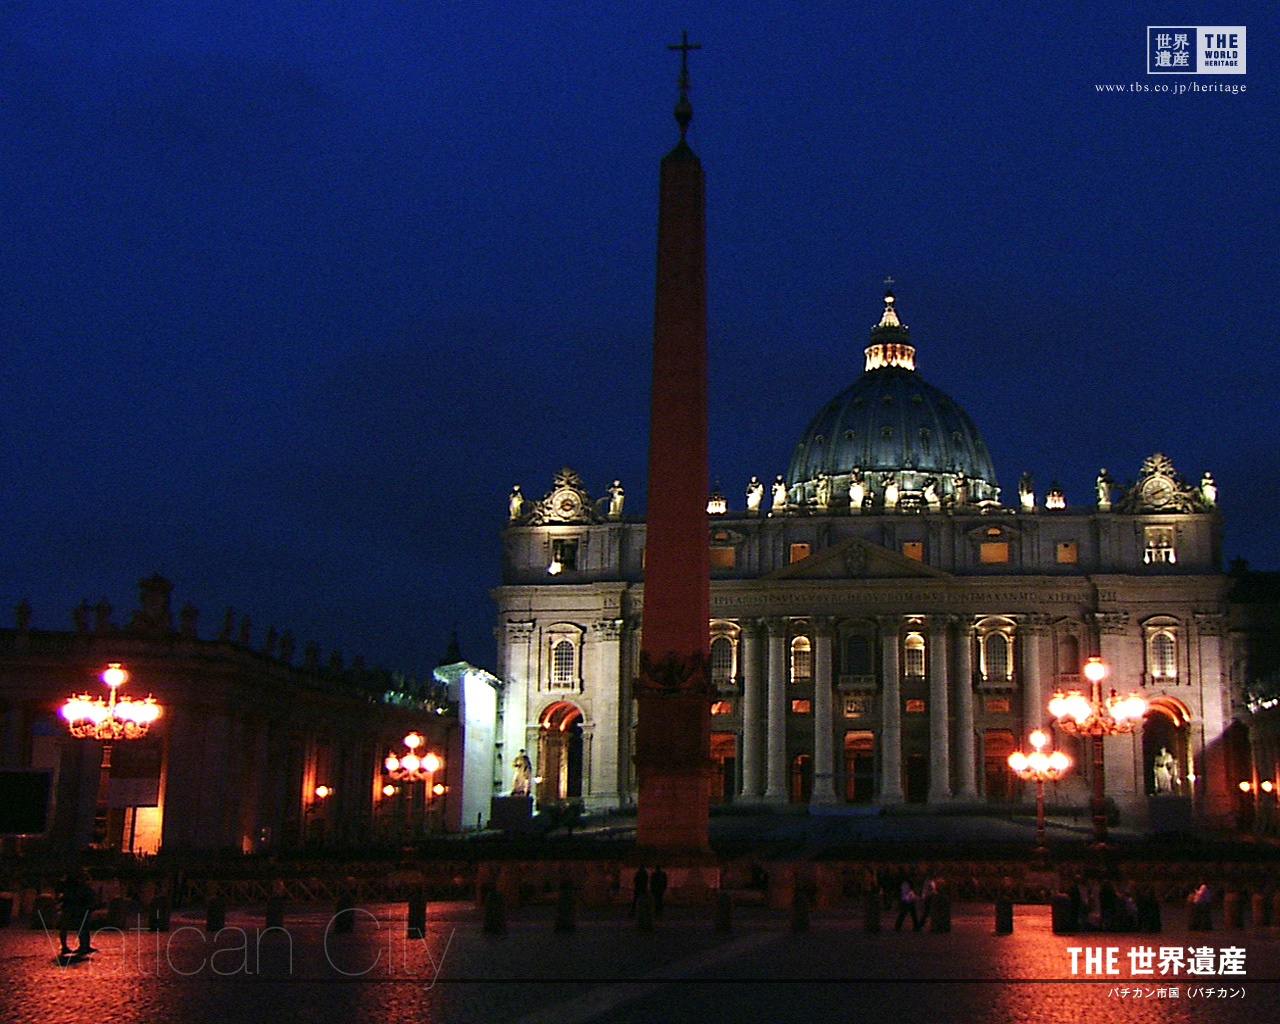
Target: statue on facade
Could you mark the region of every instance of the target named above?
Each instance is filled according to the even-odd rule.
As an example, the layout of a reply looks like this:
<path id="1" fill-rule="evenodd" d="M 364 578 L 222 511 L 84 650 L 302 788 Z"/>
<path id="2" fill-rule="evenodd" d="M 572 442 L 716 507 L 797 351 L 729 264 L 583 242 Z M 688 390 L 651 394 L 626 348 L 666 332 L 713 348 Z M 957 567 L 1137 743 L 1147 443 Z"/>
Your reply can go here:
<path id="1" fill-rule="evenodd" d="M 610 518 L 617 518 L 622 516 L 625 494 L 624 490 L 619 481 L 615 479 L 607 491 L 609 500 L 607 513 Z"/>
<path id="2" fill-rule="evenodd" d="M 788 496 L 787 487 L 783 477 L 778 475 L 772 487 L 772 500 L 771 511 L 779 513 L 783 512 L 786 508 L 788 500 Z"/>
<path id="3" fill-rule="evenodd" d="M 1153 768 L 1153 776 L 1156 794 L 1168 795 L 1173 793 L 1175 761 L 1172 754 L 1163 746 L 1154 759 Z"/>
<path id="4" fill-rule="evenodd" d="M 754 474 L 748 484 L 746 490 L 746 503 L 748 512 L 753 513 L 758 513 L 760 509 L 763 498 L 764 489 L 762 484 Z"/>
<path id="5" fill-rule="evenodd" d="M 1097 505 L 1100 510 L 1109 510 L 1111 506 L 1111 490 L 1114 482 L 1106 469 L 1101 468 L 1095 482 Z"/>
<path id="6" fill-rule="evenodd" d="M 861 513 L 864 505 L 866 495 L 864 478 L 861 469 L 855 466 L 851 471 L 849 489 L 850 511 L 855 514 Z"/>
<path id="7" fill-rule="evenodd" d="M 896 475 L 890 474 L 884 479 L 884 506 L 886 511 L 892 511 L 896 509 L 899 499 L 900 493 Z"/>
<path id="8" fill-rule="evenodd" d="M 957 473 L 954 483 L 955 489 L 955 504 L 958 506 L 967 506 L 969 503 L 969 484 L 966 476 L 962 471 Z"/>
<path id="9" fill-rule="evenodd" d="M 519 518 L 522 513 L 524 498 L 522 494 L 520 485 L 516 484 L 513 488 L 509 496 L 509 521 L 514 521 Z"/>
<path id="10" fill-rule="evenodd" d="M 1205 472 L 1200 483 L 1200 490 L 1202 499 L 1206 505 L 1211 507 L 1216 506 L 1217 500 L 1217 487 L 1210 472 Z"/>
<path id="11" fill-rule="evenodd" d="M 510 796 L 530 796 L 532 764 L 525 750 L 521 749 L 513 761 L 513 781 Z"/>
<path id="12" fill-rule="evenodd" d="M 938 480 L 934 477 L 930 477 L 926 479 L 923 490 L 923 497 L 929 511 L 938 511 L 941 506 L 941 499 L 938 490 Z"/>
<path id="13" fill-rule="evenodd" d="M 1021 477 L 1019 483 L 1019 498 L 1021 510 L 1029 512 L 1035 509 L 1035 502 L 1033 478 L 1030 472 L 1024 472 Z"/>
<path id="14" fill-rule="evenodd" d="M 817 477 L 815 492 L 817 508 L 825 510 L 830 506 L 831 486 L 829 476 L 824 472 L 820 472 Z"/>

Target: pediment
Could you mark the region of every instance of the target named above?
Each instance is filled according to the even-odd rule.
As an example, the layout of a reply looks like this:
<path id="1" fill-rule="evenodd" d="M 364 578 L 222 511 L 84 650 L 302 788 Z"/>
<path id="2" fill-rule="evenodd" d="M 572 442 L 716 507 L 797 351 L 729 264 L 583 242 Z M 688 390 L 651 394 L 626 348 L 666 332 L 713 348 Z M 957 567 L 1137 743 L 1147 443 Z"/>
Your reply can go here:
<path id="1" fill-rule="evenodd" d="M 951 574 L 861 538 L 854 537 L 839 542 L 762 577 L 767 580 L 884 578 L 901 578 L 928 579 L 951 578 Z"/>

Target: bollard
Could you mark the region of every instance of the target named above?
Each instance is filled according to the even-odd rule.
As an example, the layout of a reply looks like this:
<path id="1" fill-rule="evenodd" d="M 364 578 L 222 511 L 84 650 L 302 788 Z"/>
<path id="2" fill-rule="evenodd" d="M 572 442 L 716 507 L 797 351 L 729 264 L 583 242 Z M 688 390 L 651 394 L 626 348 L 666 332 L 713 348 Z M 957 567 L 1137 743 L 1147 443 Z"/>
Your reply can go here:
<path id="1" fill-rule="evenodd" d="M 284 928 L 284 909 L 285 901 L 283 896 L 276 895 L 268 898 L 265 913 L 265 928 Z"/>
<path id="2" fill-rule="evenodd" d="M 1261 893 L 1254 893 L 1251 898 L 1251 924 L 1257 927 L 1269 925 L 1269 906 L 1265 895 Z"/>
<path id="3" fill-rule="evenodd" d="M 637 902 L 636 914 L 637 930 L 643 932 L 649 932 L 653 930 L 654 920 L 654 911 L 652 895 L 645 891 Z"/>
<path id="4" fill-rule="evenodd" d="M 879 890 L 872 889 L 864 894 L 863 903 L 863 929 L 865 934 L 878 934 L 881 929 L 881 900 Z"/>
<path id="5" fill-rule="evenodd" d="M 792 899 L 790 931 L 794 934 L 808 932 L 810 923 L 809 902 L 806 893 L 798 885 Z"/>
<path id="6" fill-rule="evenodd" d="M 1223 922 L 1225 928 L 1239 928 L 1243 926 L 1243 904 L 1239 892 L 1229 892 L 1224 895 L 1223 902 Z"/>
<path id="7" fill-rule="evenodd" d="M 170 899 L 165 895 L 156 895 L 152 900 L 148 912 L 148 929 L 154 932 L 170 930 L 170 916 L 171 912 Z"/>
<path id="8" fill-rule="evenodd" d="M 30 929 L 51 931 L 57 927 L 58 919 L 57 898 L 50 894 L 39 894 L 34 901 L 30 922 Z"/>
<path id="9" fill-rule="evenodd" d="M 488 935 L 505 935 L 507 929 L 505 904 L 503 895 L 500 890 L 494 889 L 487 893 L 484 906 L 483 932 Z"/>
<path id="10" fill-rule="evenodd" d="M 1077 922 L 1075 918 L 1074 909 L 1070 895 L 1066 893 L 1055 893 L 1051 899 L 1051 910 L 1052 932 L 1056 934 L 1075 934 L 1077 930 Z"/>
<path id="11" fill-rule="evenodd" d="M 576 929 L 576 904 L 575 895 L 571 883 L 566 881 L 561 883 L 558 893 L 554 929 L 555 933 L 573 933 Z"/>
<path id="12" fill-rule="evenodd" d="M 949 898 L 945 893 L 938 893 L 933 896 L 930 910 L 931 924 L 931 930 L 935 933 L 949 934 L 951 930 L 951 910 Z"/>
<path id="13" fill-rule="evenodd" d="M 210 899 L 207 904 L 206 913 L 206 933 L 212 933 L 220 932 L 225 926 L 226 914 L 225 898 L 219 896 Z"/>
<path id="14" fill-rule="evenodd" d="M 715 906 L 714 925 L 716 934 L 730 934 L 732 930 L 733 907 L 730 893 L 722 891 L 718 894 Z"/>
<path id="15" fill-rule="evenodd" d="M 1013 933 L 1013 904 L 1010 899 L 1002 897 L 995 900 L 995 930 L 997 935 L 1007 935 Z"/>
<path id="16" fill-rule="evenodd" d="M 427 928 L 427 902 L 424 895 L 416 893 L 408 899 L 407 908 L 407 939 L 424 939 Z"/>
<path id="17" fill-rule="evenodd" d="M 14 900 L 13 893 L 0 893 L 0 928 L 7 928 L 11 923 Z"/>
<path id="18" fill-rule="evenodd" d="M 354 931 L 355 921 L 355 900 L 352 894 L 345 891 L 337 900 L 333 924 L 333 931 L 337 934 L 349 934 Z"/>

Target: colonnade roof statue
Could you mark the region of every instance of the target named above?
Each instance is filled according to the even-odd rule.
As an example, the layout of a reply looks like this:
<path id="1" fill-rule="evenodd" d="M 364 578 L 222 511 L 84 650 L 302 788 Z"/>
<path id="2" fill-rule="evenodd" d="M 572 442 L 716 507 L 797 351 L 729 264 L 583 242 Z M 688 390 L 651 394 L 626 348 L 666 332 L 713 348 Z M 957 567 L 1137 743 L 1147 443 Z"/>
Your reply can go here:
<path id="1" fill-rule="evenodd" d="M 850 483 L 867 477 L 868 493 L 891 484 L 903 493 L 924 493 L 931 479 L 939 498 L 966 504 L 998 501 L 999 492 L 995 470 L 983 438 L 969 416 L 952 398 L 928 383 L 915 369 L 915 349 L 910 343 L 908 328 L 898 320 L 891 280 L 886 287 L 884 313 L 872 330 L 862 375 L 823 407 L 809 423 L 794 451 L 786 479 L 791 500 L 802 505 L 815 500 L 825 506 L 822 493 L 829 487 L 833 505 L 849 501 Z"/>

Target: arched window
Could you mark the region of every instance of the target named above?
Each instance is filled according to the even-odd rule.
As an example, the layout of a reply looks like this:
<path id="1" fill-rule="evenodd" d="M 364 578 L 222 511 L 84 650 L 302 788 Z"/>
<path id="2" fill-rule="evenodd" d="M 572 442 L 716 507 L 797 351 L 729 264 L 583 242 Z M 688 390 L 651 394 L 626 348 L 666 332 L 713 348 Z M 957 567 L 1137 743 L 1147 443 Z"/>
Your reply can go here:
<path id="1" fill-rule="evenodd" d="M 1151 675 L 1155 679 L 1162 679 L 1167 680 L 1176 678 L 1176 642 L 1174 637 L 1168 630 L 1162 630 L 1153 634 L 1150 640 L 1149 655 Z"/>
<path id="2" fill-rule="evenodd" d="M 791 682 L 795 684 L 808 683 L 812 676 L 812 650 L 809 638 L 804 636 L 797 636 L 791 642 Z"/>
<path id="3" fill-rule="evenodd" d="M 925 642 L 923 636 L 919 633 L 909 633 L 904 639 L 903 650 L 904 655 L 903 664 L 903 674 L 907 677 L 923 678 L 925 674 Z"/>
<path id="4" fill-rule="evenodd" d="M 562 639 L 554 643 L 552 651 L 552 685 L 559 688 L 571 687 L 575 680 L 576 658 L 576 650 L 574 644 L 569 639 Z"/>
<path id="5" fill-rule="evenodd" d="M 982 670 L 984 679 L 990 682 L 1005 682 L 1011 677 L 1011 638 L 1003 632 L 994 631 L 987 634 L 982 640 Z"/>
<path id="6" fill-rule="evenodd" d="M 713 686 L 724 688 L 732 685 L 734 680 L 734 647 L 732 639 L 724 635 L 713 638 L 710 647 L 710 663 Z"/>

